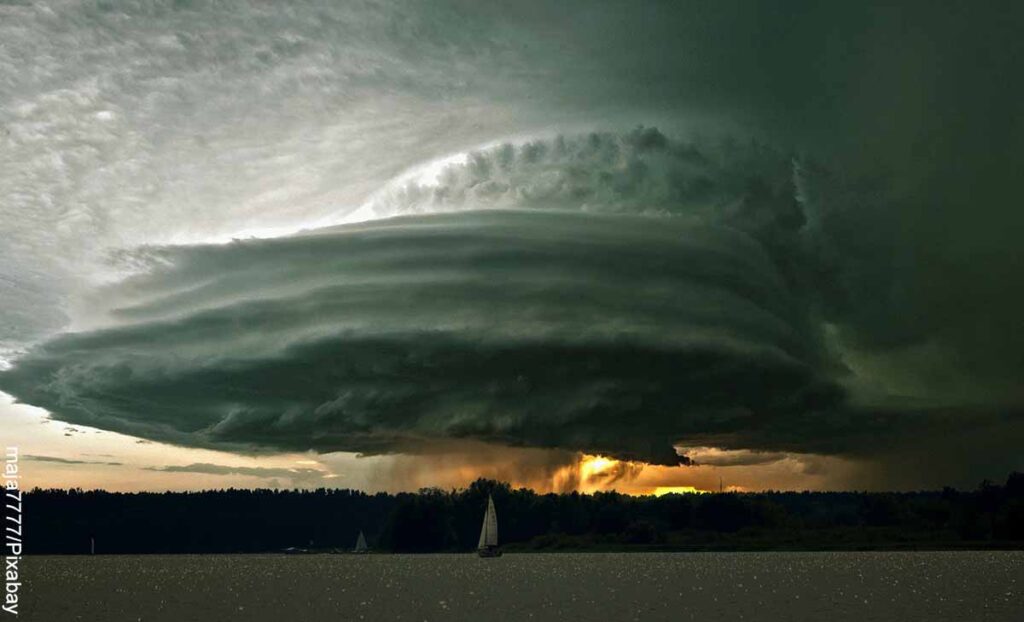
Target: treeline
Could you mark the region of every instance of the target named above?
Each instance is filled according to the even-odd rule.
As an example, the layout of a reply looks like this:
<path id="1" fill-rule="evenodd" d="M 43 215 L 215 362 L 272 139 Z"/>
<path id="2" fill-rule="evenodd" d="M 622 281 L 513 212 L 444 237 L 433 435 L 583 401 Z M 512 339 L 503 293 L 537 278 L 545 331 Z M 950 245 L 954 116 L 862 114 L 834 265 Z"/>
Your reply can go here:
<path id="1" fill-rule="evenodd" d="M 903 493 L 815 492 L 737 493 L 635 497 L 612 492 L 592 494 L 541 494 L 481 479 L 462 491 L 423 490 L 417 493 L 369 494 L 345 489 L 291 490 L 226 490 L 189 493 L 117 493 L 75 490 L 33 490 L 25 495 L 24 510 L 26 552 L 30 554 L 85 554 L 94 538 L 97 553 L 243 553 L 272 552 L 294 547 L 318 551 L 351 549 L 361 529 L 375 550 L 401 552 L 469 551 L 475 548 L 488 493 L 494 495 L 502 544 L 512 550 L 640 549 L 651 550 L 865 549 L 991 547 L 1024 548 L 1024 474 L 1014 472 L 1003 486 L 986 482 L 970 493 L 954 490 Z"/>

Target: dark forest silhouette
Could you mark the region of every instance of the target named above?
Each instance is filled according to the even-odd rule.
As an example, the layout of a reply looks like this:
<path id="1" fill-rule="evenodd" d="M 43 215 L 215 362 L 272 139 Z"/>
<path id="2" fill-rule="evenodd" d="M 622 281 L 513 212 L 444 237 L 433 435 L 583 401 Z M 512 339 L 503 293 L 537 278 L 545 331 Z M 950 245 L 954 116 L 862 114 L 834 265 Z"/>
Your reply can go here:
<path id="1" fill-rule="evenodd" d="M 95 537 L 97 553 L 222 553 L 275 552 L 291 546 L 318 551 L 351 549 L 361 529 L 375 550 L 401 552 L 468 551 L 476 547 L 486 496 L 493 493 L 499 516 L 502 544 L 513 550 L 701 550 L 959 548 L 1024 548 L 1024 473 L 1012 473 L 1003 486 L 985 482 L 974 492 L 952 490 L 900 493 L 829 492 L 785 492 L 667 495 L 660 497 L 636 497 L 610 492 L 592 494 L 541 494 L 489 480 L 478 480 L 462 491 L 422 490 L 417 493 L 371 494 L 345 489 L 289 490 L 223 490 L 188 493 L 120 493 L 74 490 L 33 490 L 25 495 L 26 552 L 32 554 L 88 554 L 90 537 Z"/>

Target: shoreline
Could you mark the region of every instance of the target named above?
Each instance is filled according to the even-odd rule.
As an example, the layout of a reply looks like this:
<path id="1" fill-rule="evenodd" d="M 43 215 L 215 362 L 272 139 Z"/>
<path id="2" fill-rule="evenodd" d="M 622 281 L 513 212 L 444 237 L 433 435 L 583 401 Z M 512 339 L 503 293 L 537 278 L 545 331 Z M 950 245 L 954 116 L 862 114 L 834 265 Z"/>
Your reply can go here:
<path id="1" fill-rule="evenodd" d="M 534 549 L 511 545 L 502 549 L 503 555 L 637 554 L 766 553 L 936 553 L 961 552 L 1024 552 L 1024 544 L 1011 542 L 1007 543 L 967 543 L 963 546 L 938 545 L 875 547 L 860 546 L 840 547 L 789 547 L 785 548 L 716 547 L 635 547 L 625 548 L 603 547 L 581 548 L 552 548 Z M 274 551 L 239 551 L 235 552 L 137 552 L 115 553 L 51 553 L 25 554 L 22 558 L 105 557 L 216 557 L 221 556 L 272 557 L 370 557 L 452 555 L 476 556 L 476 551 L 450 551 L 404 552 L 374 551 L 366 553 L 337 553 L 326 551 L 313 551 L 297 554 Z"/>

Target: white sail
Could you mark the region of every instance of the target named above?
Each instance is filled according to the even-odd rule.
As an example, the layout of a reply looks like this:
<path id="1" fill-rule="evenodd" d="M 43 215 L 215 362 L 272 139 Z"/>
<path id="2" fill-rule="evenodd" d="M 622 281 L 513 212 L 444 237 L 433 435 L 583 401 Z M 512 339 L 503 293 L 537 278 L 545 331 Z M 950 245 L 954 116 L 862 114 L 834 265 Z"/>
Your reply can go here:
<path id="1" fill-rule="evenodd" d="M 491 547 L 496 547 L 498 544 L 498 530 L 496 513 L 492 497 L 489 496 L 487 509 L 482 526 L 478 547 L 480 549 Z"/>
<path id="2" fill-rule="evenodd" d="M 354 551 L 357 552 L 367 552 L 368 548 L 364 535 L 362 531 L 360 531 L 357 540 Z"/>

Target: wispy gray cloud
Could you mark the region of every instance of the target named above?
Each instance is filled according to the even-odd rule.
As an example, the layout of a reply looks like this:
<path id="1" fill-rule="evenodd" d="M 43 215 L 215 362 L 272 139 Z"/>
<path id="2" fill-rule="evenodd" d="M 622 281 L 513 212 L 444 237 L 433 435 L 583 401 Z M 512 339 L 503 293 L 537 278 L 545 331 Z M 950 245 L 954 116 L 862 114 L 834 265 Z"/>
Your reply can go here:
<path id="1" fill-rule="evenodd" d="M 31 461 L 56 463 L 61 464 L 86 464 L 112 466 L 123 466 L 122 462 L 68 459 L 59 457 L 26 454 L 22 456 L 23 459 Z"/>
<path id="2" fill-rule="evenodd" d="M 185 465 L 175 465 L 156 467 L 144 467 L 145 470 L 162 472 L 207 474 L 214 475 L 240 475 L 264 478 L 287 478 L 300 481 L 309 481 L 321 479 L 329 479 L 333 475 L 321 470 L 306 468 L 279 468 L 231 466 L 208 463 L 192 463 Z"/>
<path id="3" fill-rule="evenodd" d="M 693 465 L 702 465 L 722 467 L 763 465 L 781 461 L 793 457 L 789 454 L 781 452 L 750 451 L 744 450 L 724 451 L 708 448 L 698 448 L 693 450 L 684 451 Z"/>

